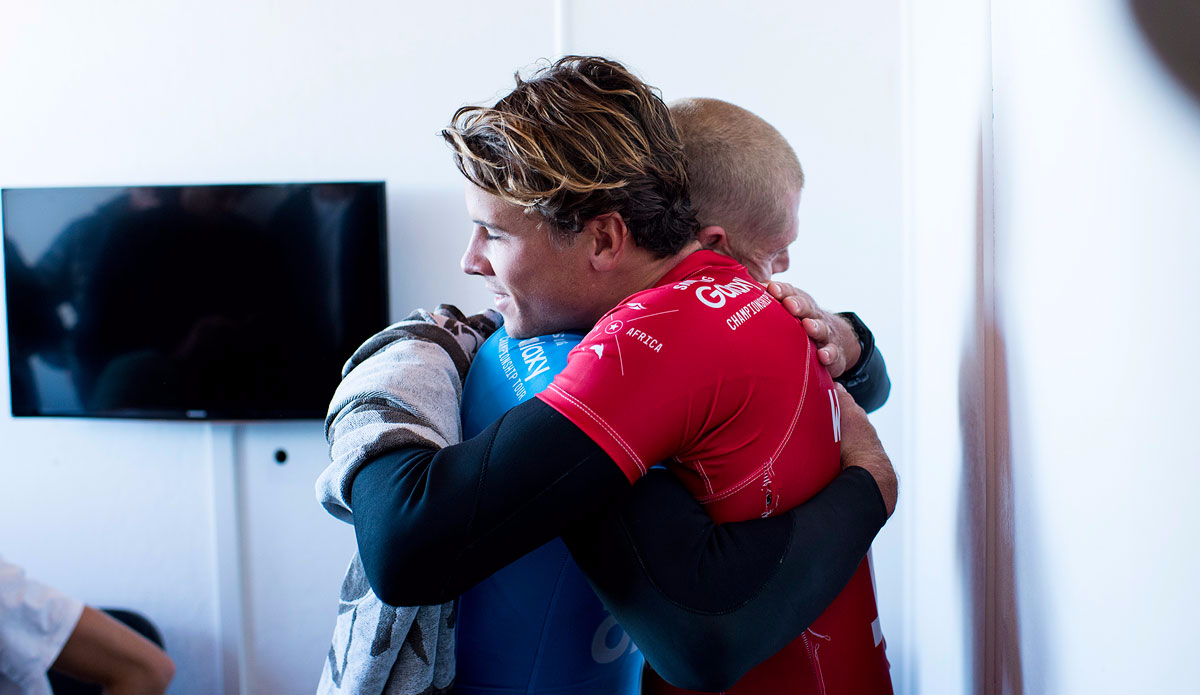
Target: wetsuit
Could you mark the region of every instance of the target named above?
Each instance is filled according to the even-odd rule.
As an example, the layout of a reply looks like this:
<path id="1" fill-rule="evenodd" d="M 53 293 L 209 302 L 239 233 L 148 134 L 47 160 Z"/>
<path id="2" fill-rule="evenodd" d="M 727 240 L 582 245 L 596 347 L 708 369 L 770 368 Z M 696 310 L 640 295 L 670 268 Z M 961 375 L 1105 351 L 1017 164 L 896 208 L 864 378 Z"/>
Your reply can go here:
<path id="1" fill-rule="evenodd" d="M 456 638 L 456 663 L 455 693 L 462 695 L 638 695 L 643 662 L 641 652 L 598 599 L 560 539 L 555 539 L 501 570 L 468 591 L 460 600 Z"/>
<path id="2" fill-rule="evenodd" d="M 716 526 L 666 472 L 629 491 L 628 486 L 650 462 L 675 457 L 685 462 L 721 451 L 723 433 L 746 437 L 741 412 L 752 394 L 776 399 L 779 384 L 801 385 L 786 376 L 795 367 L 762 358 L 766 352 L 794 357 L 805 338 L 793 319 L 746 281 L 741 267 L 715 254 L 700 251 L 673 268 L 656 287 L 631 297 L 617 312 L 636 311 L 641 299 L 671 297 L 698 303 L 663 309 L 698 321 L 693 339 L 667 344 L 661 334 L 601 321 L 592 336 L 621 334 L 621 341 L 580 346 L 570 360 L 615 360 L 622 371 L 624 349 L 652 350 L 664 366 L 672 355 L 684 369 L 661 369 L 612 387 L 651 418 L 590 417 L 597 392 L 588 392 L 571 365 L 554 392 L 567 416 L 537 398 L 514 408 L 478 436 L 441 450 L 412 444 L 371 458 L 352 480 L 354 520 L 364 567 L 373 588 L 390 604 L 434 604 L 453 597 L 502 566 L 563 533 L 577 559 L 650 662 L 672 682 L 702 690 L 718 690 L 785 645 L 806 628 L 852 576 L 886 515 L 875 482 L 861 469 L 847 469 L 807 503 L 773 518 Z M 804 498 L 789 486 L 759 485 L 765 510 L 782 510 Z M 741 300 L 705 327 L 699 311 L 720 311 L 694 293 L 706 284 L 708 301 Z M 761 369 L 728 379 L 719 367 L 728 363 Z M 792 344 L 775 347 L 782 321 L 797 331 Z M 619 533 L 595 534 L 597 519 L 613 518 Z M 770 343 L 756 343 L 757 331 L 769 325 Z M 697 469 L 693 482 L 718 480 Z M 767 490 L 781 497 L 779 503 L 765 503 Z M 833 430 L 832 413 L 821 419 Z M 795 453 L 783 446 L 784 459 Z M 765 431 L 778 423 L 760 423 Z"/>
<path id="3" fill-rule="evenodd" d="M 460 597 L 457 614 L 455 694 L 463 695 L 639 695 L 643 656 L 596 596 L 560 538 L 553 540 L 485 579 Z M 463 437 L 474 437 L 513 406 L 543 390 L 566 365 L 568 353 L 584 336 L 580 333 L 565 333 L 519 340 L 510 338 L 502 326 L 486 341 L 475 356 L 463 388 L 462 409 Z"/>
<path id="4" fill-rule="evenodd" d="M 663 460 L 718 523 L 767 517 L 809 498 L 840 472 L 840 425 L 834 384 L 800 325 L 734 262 L 700 253 L 682 262 L 651 289 L 632 295 L 604 317 L 576 349 L 579 354 L 539 397 L 565 415 L 603 447 L 631 478 L 641 477 L 647 465 Z M 891 693 L 891 688 L 869 568 L 864 559 L 847 588 L 801 636 L 738 682 L 729 693 Z M 682 692 L 664 684 L 651 692 Z M 807 354 L 802 368 L 796 369 L 796 354 Z M 662 393 L 644 388 L 646 381 L 660 386 Z"/>

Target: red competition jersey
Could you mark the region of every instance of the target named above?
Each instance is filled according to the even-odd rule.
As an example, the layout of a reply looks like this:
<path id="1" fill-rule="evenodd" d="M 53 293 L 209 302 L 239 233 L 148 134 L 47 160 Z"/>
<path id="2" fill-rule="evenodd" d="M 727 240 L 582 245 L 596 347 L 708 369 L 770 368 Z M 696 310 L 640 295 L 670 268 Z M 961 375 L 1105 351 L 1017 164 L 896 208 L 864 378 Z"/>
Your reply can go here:
<path id="1" fill-rule="evenodd" d="M 840 473 L 839 416 L 833 382 L 800 324 L 734 261 L 713 252 L 701 251 L 688 256 L 649 289 L 633 294 L 603 317 L 568 357 L 568 365 L 538 397 L 577 425 L 613 458 L 632 482 L 652 466 L 664 461 L 718 523 L 764 517 L 806 501 Z M 868 561 L 864 559 L 850 583 L 805 633 L 746 675 L 729 691 L 732 695 L 774 693 L 892 693 Z M 646 686 L 649 693 L 684 693 L 661 682 Z"/>

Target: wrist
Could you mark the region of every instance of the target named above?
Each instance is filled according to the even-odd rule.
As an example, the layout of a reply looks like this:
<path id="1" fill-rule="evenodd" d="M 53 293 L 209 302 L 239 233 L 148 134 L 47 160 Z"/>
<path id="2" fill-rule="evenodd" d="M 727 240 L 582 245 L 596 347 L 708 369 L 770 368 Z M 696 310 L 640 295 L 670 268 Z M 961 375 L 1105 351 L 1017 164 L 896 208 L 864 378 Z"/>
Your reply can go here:
<path id="1" fill-rule="evenodd" d="M 871 475 L 881 496 L 887 517 L 891 516 L 894 511 L 898 496 L 898 481 L 893 467 L 885 453 L 874 456 L 858 456 L 847 462 L 847 467 L 856 467 L 861 468 Z"/>
<path id="2" fill-rule="evenodd" d="M 843 348 L 847 353 L 847 361 L 850 366 L 835 379 L 848 389 L 869 377 L 865 369 L 874 351 L 874 341 L 872 333 L 854 312 L 840 312 L 835 315 L 844 320 L 849 327 L 853 335 L 853 340 L 847 341 L 846 346 L 857 346 L 858 352 L 856 359 L 850 360 L 851 356 L 847 348 Z"/>
<path id="3" fill-rule="evenodd" d="M 831 323 L 835 332 L 845 360 L 843 374 L 852 370 L 859 365 L 863 352 L 863 342 L 851 322 L 845 317 L 840 314 L 832 314 Z"/>

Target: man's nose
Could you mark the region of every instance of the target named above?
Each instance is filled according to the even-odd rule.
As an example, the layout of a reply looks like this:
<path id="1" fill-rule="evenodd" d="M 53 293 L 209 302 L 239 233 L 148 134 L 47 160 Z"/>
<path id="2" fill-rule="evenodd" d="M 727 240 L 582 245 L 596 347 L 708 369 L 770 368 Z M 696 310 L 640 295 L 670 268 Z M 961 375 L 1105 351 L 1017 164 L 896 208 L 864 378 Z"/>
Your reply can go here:
<path id="1" fill-rule="evenodd" d="M 461 267 L 464 273 L 472 275 L 489 275 L 493 273 L 490 264 L 480 248 L 481 246 L 479 235 L 473 234 L 463 255 L 460 262 Z"/>

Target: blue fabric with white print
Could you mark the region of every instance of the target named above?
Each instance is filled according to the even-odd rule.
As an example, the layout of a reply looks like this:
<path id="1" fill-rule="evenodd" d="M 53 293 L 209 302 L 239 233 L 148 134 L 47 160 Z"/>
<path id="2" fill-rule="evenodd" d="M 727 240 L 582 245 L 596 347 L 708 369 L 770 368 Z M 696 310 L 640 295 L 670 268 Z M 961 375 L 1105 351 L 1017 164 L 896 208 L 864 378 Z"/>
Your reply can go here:
<path id="1" fill-rule="evenodd" d="M 456 694 L 465 695 L 634 695 L 639 692 L 643 657 L 634 644 L 598 600 L 561 540 L 556 539 L 498 572 L 463 595 L 458 610 Z M 502 327 L 487 340 L 476 356 L 464 385 L 462 405 L 463 439 L 479 433 L 510 408 L 544 390 L 566 363 L 568 353 L 584 336 L 568 333 L 518 340 L 510 337 Z"/>

